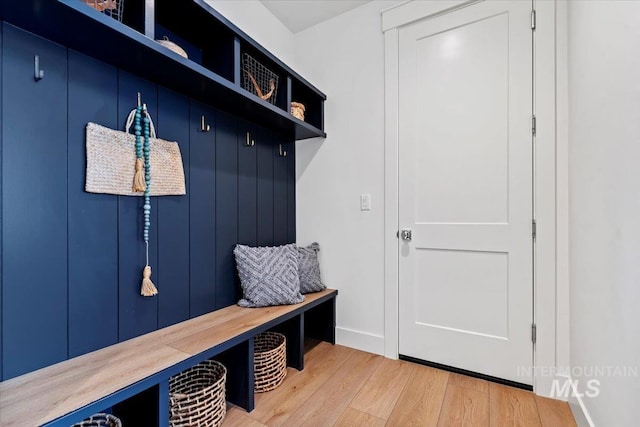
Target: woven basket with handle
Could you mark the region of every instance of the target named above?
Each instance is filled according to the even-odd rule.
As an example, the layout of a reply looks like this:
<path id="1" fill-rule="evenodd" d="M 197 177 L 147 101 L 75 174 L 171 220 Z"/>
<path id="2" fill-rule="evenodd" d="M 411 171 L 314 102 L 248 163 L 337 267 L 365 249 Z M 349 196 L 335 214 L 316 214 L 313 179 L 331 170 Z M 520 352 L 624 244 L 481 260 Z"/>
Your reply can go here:
<path id="1" fill-rule="evenodd" d="M 255 383 L 254 388 L 256 392 L 265 392 L 270 391 L 278 387 L 284 380 L 287 374 L 286 361 L 286 339 L 284 335 L 274 332 L 263 332 L 255 337 L 254 342 L 254 377 Z"/>
<path id="2" fill-rule="evenodd" d="M 201 427 L 220 426 L 226 414 L 226 400 L 225 391 L 226 369 L 221 363 L 211 360 L 205 360 L 197 365 L 171 378 L 169 383 L 170 415 L 169 423 L 171 427 Z"/>

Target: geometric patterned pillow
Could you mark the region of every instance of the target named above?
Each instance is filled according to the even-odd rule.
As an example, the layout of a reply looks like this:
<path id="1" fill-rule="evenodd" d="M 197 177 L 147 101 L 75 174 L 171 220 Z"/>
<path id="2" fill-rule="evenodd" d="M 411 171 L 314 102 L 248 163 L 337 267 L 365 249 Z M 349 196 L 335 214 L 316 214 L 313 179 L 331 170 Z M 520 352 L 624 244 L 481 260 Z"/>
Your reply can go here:
<path id="1" fill-rule="evenodd" d="M 319 244 L 315 242 L 305 248 L 301 247 L 298 247 L 298 264 L 301 294 L 306 294 L 314 292 L 318 292 L 324 290 L 326 287 L 321 280 L 319 264 L 318 260 Z"/>
<path id="2" fill-rule="evenodd" d="M 251 247 L 243 245 L 236 245 L 234 252 L 237 267 L 243 291 L 243 298 L 237 304 L 243 307 L 260 307 L 301 303 L 304 299 L 300 292 L 300 284 L 298 274 L 298 253 L 294 243 L 282 246 L 274 247 Z"/>

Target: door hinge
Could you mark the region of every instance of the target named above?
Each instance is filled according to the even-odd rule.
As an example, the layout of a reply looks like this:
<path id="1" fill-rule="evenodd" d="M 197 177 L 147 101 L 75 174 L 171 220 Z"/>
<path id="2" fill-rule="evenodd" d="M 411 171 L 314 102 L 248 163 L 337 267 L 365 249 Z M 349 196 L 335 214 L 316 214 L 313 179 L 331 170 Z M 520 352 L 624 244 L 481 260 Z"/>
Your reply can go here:
<path id="1" fill-rule="evenodd" d="M 537 224 L 535 219 L 533 219 L 532 222 L 532 236 L 535 240 L 537 233 Z"/>
<path id="2" fill-rule="evenodd" d="M 532 343 L 534 343 L 535 344 L 537 340 L 537 327 L 535 323 L 534 322 L 531 326 L 531 335 Z"/>
<path id="3" fill-rule="evenodd" d="M 536 12 L 537 11 L 533 10 L 531 12 L 531 29 L 534 30 L 536 29 Z"/>
<path id="4" fill-rule="evenodd" d="M 537 121 L 536 118 L 535 114 L 533 115 L 532 116 L 531 127 L 532 135 L 535 136 L 536 136 Z"/>

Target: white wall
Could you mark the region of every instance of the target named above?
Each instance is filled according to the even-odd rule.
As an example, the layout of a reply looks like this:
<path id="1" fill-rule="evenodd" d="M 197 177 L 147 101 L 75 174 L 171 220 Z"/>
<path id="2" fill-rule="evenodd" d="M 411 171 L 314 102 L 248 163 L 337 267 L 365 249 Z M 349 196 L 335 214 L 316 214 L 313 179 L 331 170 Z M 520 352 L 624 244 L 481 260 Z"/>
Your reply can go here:
<path id="1" fill-rule="evenodd" d="M 324 282 L 330 287 L 339 289 L 337 343 L 383 354 L 384 300 L 383 216 L 384 152 L 384 78 L 383 37 L 380 27 L 380 10 L 398 2 L 373 2 L 294 35 L 257 0 L 206 0 L 220 13 L 327 94 L 328 100 L 325 105 L 325 128 L 329 138 L 297 142 L 297 234 L 300 245 L 319 240 L 321 247 L 321 265 Z M 372 195 L 372 211 L 364 212 L 359 211 L 359 196 L 362 192 Z"/>
<path id="2" fill-rule="evenodd" d="M 298 142 L 296 147 L 297 177 L 297 235 L 299 243 L 318 241 L 321 245 L 320 257 L 323 280 L 328 286 L 339 289 L 337 309 L 337 337 L 338 343 L 381 354 L 384 350 L 384 255 L 383 238 L 384 216 L 384 46 L 380 11 L 398 2 L 374 1 L 295 34 L 295 54 L 298 71 L 328 96 L 325 106 L 325 128 L 328 138 Z M 372 211 L 360 211 L 360 195 L 366 193 L 372 196 Z"/>
<path id="3" fill-rule="evenodd" d="M 384 254 L 383 250 L 384 142 L 384 50 L 380 11 L 400 1 L 374 1 L 294 35 L 257 0 L 206 0 L 220 13 L 327 94 L 328 100 L 325 105 L 325 128 L 329 138 L 297 142 L 297 234 L 300 245 L 319 240 L 321 247 L 321 266 L 324 280 L 328 286 L 339 290 L 337 339 L 339 343 L 382 354 L 384 350 Z M 359 211 L 359 196 L 364 193 L 372 194 L 372 211 L 364 212 Z"/>
<path id="4" fill-rule="evenodd" d="M 640 15 L 640 2 L 616 1 L 570 1 L 568 8 L 570 179 L 571 354 L 572 369 L 613 366 L 640 366 L 640 27 L 637 20 Z M 638 425 L 638 405 L 640 401 L 640 378 L 600 376 L 600 395 L 592 398 L 582 397 L 595 426 L 633 427 Z M 585 383 L 580 382 L 580 389 L 584 390 Z"/>
<path id="5" fill-rule="evenodd" d="M 259 0 L 206 0 L 206 2 L 233 23 L 290 67 L 294 68 L 294 40 L 293 35 Z"/>

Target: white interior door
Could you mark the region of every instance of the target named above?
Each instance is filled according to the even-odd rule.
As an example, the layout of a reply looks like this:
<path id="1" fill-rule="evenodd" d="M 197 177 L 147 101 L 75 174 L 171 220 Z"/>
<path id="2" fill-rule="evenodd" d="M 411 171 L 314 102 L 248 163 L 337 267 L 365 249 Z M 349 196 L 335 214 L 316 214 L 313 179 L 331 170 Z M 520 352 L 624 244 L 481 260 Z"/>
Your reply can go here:
<path id="1" fill-rule="evenodd" d="M 412 240 L 399 242 L 399 353 L 403 355 L 531 385 L 532 379 L 521 367 L 531 366 L 533 354 L 531 337 L 533 285 L 532 270 L 532 59 L 531 2 L 517 1 L 484 1 L 402 28 L 399 32 L 399 225 L 412 230 Z"/>

